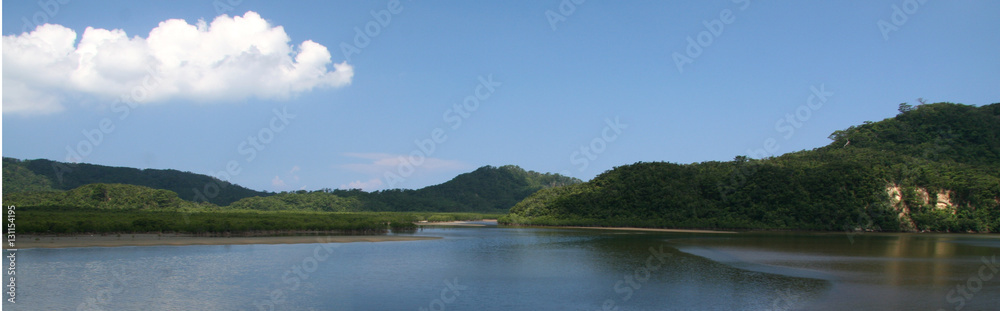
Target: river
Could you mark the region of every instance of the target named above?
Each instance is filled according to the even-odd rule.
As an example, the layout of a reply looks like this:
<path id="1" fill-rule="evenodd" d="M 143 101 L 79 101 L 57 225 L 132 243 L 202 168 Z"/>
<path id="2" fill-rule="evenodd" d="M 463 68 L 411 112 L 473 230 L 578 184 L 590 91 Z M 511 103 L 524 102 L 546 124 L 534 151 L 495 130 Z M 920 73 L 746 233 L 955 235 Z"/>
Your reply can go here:
<path id="1" fill-rule="evenodd" d="M 1000 254 L 1000 235 L 930 234 L 766 233 L 708 234 L 538 228 L 427 227 L 413 235 L 444 237 L 436 240 L 386 242 L 253 245 L 105 247 L 46 249 L 17 250 L 17 303 L 2 305 L 11 310 L 940 310 L 996 310 L 1000 304 L 1000 277 L 996 256 Z"/>

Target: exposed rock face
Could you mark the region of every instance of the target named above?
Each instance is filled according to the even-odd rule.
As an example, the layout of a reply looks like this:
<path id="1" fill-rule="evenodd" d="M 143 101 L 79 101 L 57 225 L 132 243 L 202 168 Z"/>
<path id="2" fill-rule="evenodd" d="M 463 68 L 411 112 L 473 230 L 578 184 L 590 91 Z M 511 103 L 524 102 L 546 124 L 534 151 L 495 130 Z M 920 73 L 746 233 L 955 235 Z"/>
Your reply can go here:
<path id="1" fill-rule="evenodd" d="M 920 206 L 910 206 L 903 199 L 903 193 L 904 189 L 898 184 L 888 184 L 886 190 L 890 204 L 898 213 L 898 217 L 903 228 L 907 228 L 911 230 L 915 229 L 916 225 L 910 216 L 913 208 L 917 208 Z M 952 201 L 953 191 L 949 190 L 941 190 L 932 196 L 930 192 L 925 188 L 916 188 L 912 195 L 916 195 L 917 203 L 923 206 L 933 206 L 937 209 L 946 210 L 954 214 L 957 212 L 956 206 Z M 934 200 L 930 200 L 933 196 Z"/>
<path id="2" fill-rule="evenodd" d="M 912 230 L 916 228 L 916 225 L 910 216 L 911 212 L 909 207 L 902 201 L 902 190 L 900 186 L 896 184 L 889 184 L 886 189 L 887 194 L 891 205 L 898 212 L 898 218 L 902 228 Z"/>
<path id="3" fill-rule="evenodd" d="M 951 190 L 944 190 L 937 193 L 936 203 L 935 207 L 938 209 L 951 209 L 954 213 L 954 206 L 951 201 L 952 194 L 953 194 Z"/>

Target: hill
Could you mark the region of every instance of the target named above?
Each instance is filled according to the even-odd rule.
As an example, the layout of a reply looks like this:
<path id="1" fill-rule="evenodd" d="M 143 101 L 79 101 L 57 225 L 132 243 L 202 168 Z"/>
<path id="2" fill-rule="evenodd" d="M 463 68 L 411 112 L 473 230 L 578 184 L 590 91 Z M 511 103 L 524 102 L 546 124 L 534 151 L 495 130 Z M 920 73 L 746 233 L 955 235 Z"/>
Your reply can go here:
<path id="1" fill-rule="evenodd" d="M 17 206 L 18 232 L 57 234 L 88 233 L 177 232 L 203 234 L 295 234 L 304 231 L 324 231 L 342 233 L 383 233 L 389 230 L 415 230 L 414 221 L 476 220 L 492 216 L 475 213 L 456 213 L 440 214 L 431 212 L 489 212 L 506 213 L 510 206 L 542 188 L 580 183 L 577 179 L 551 174 L 543 174 L 524 170 L 515 166 L 493 167 L 489 166 L 461 175 L 446 183 L 417 190 L 391 190 L 369 193 L 358 190 L 330 190 L 285 192 L 273 195 L 246 197 L 225 206 L 184 200 L 173 191 L 128 184 L 90 183 L 68 190 L 53 189 L 50 180 L 20 165 L 19 161 L 5 158 L 5 190 L 16 189 L 20 191 L 4 191 L 4 206 Z M 368 211 L 388 211 L 392 213 Z"/>
<path id="2" fill-rule="evenodd" d="M 226 205 L 244 198 L 256 196 L 268 196 L 272 193 L 253 190 L 205 175 L 175 170 L 143 169 L 86 164 L 65 163 L 43 159 L 31 160 L 21 160 L 3 157 L 3 192 L 5 196 L 19 192 L 53 190 L 71 190 L 85 185 L 101 183 L 106 184 L 128 184 L 172 191 L 181 199 L 189 201 L 205 201 L 218 205 Z M 219 189 L 217 195 L 209 196 L 198 192 L 204 192 L 206 185 L 215 185 Z"/>
<path id="3" fill-rule="evenodd" d="M 183 200 L 173 191 L 152 188 L 141 186 L 121 184 L 88 184 L 68 191 L 56 190 L 20 192 L 5 194 L 3 203 L 7 206 L 12 205 L 16 206 L 20 209 L 40 207 L 49 210 L 146 210 L 169 211 L 182 211 L 215 207 L 216 206 L 206 203 L 196 203 Z"/>
<path id="4" fill-rule="evenodd" d="M 854 230 L 900 231 L 909 230 L 1000 232 L 1000 103 L 979 107 L 946 103 L 911 107 L 902 104 L 898 116 L 878 122 L 868 122 L 829 135 L 833 142 L 824 147 L 760 160 L 739 156 L 732 161 L 687 164 L 657 163 L 638 163 L 615 168 L 586 183 L 540 191 L 514 206 L 501 221 L 510 224 L 756 229 Z"/>
<path id="5" fill-rule="evenodd" d="M 237 210 L 250 210 L 351 211 L 415 211 L 507 213 L 510 207 L 537 191 L 547 187 L 568 185 L 583 182 L 578 179 L 552 174 L 529 171 L 511 165 L 499 167 L 488 166 L 460 175 L 445 183 L 416 190 L 393 189 L 368 193 L 358 190 L 338 190 L 300 191 L 276 194 L 251 190 L 207 176 L 173 170 L 138 169 L 87 164 L 70 164 L 47 160 L 22 160 L 3 158 L 4 203 L 22 206 L 47 206 L 112 209 L 168 208 L 162 202 L 164 196 L 170 196 L 170 206 L 192 206 L 201 201 L 193 189 L 203 189 L 207 183 L 221 185 L 218 196 L 209 198 L 208 203 Z M 95 202 L 90 195 L 96 188 L 105 193 L 109 190 L 118 196 L 105 197 L 105 202 Z"/>
<path id="6" fill-rule="evenodd" d="M 472 172 L 459 175 L 445 183 L 416 190 L 393 189 L 368 193 L 358 190 L 335 190 L 330 192 L 339 196 L 358 199 L 362 202 L 362 209 L 370 211 L 428 211 L 453 212 L 507 213 L 513 205 L 541 189 L 581 183 L 581 180 L 556 174 L 528 171 L 516 166 L 508 165 L 499 167 L 485 166 Z"/>

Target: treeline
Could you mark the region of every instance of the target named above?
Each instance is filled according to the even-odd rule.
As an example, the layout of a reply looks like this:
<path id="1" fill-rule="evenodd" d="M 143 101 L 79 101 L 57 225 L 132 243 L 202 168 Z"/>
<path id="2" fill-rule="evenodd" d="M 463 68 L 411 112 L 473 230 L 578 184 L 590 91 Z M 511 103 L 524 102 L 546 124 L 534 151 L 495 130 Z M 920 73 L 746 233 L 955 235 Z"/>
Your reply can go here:
<path id="1" fill-rule="evenodd" d="M 414 190 L 396 189 L 368 192 L 357 189 L 343 190 L 322 189 L 315 191 L 299 191 L 283 193 L 266 197 L 250 197 L 235 202 L 227 207 L 238 209 L 263 210 L 298 210 L 343 212 L 352 211 L 409 212 L 489 213 L 506 214 L 512 206 L 541 189 L 575 184 L 583 182 L 578 179 L 555 174 L 528 171 L 516 166 L 510 165 L 498 167 L 485 166 L 469 173 L 462 174 L 445 183 Z"/>
<path id="2" fill-rule="evenodd" d="M 172 211 L 76 209 L 17 207 L 16 229 L 18 233 L 39 234 L 178 233 L 205 235 L 273 235 L 319 233 L 350 234 L 383 234 L 389 232 L 411 232 L 417 229 L 416 221 L 435 219 L 464 220 L 477 220 L 498 215 L 419 213 L 376 213 L 372 212 L 346 213 L 291 211 L 251 211 L 229 210 L 205 211 Z"/>
<path id="3" fill-rule="evenodd" d="M 363 211 L 362 205 L 361 201 L 356 198 L 350 198 L 338 196 L 332 193 L 321 191 L 315 191 L 311 192 L 303 191 L 293 193 L 281 193 L 273 196 L 263 197 L 253 197 L 242 199 L 229 205 L 228 208 L 240 210 L 281 211 L 319 211 L 334 212 Z"/>
<path id="4" fill-rule="evenodd" d="M 127 184 L 171 191 L 177 194 L 181 199 L 189 201 L 202 201 L 223 206 L 244 198 L 256 196 L 268 196 L 274 193 L 251 190 L 210 176 L 175 170 L 143 169 L 120 167 L 114 167 L 81 163 L 66 163 L 43 159 L 31 160 L 21 160 L 3 157 L 3 192 L 5 196 L 16 192 L 55 190 L 70 190 L 90 184 Z M 195 190 L 204 191 L 207 185 L 218 186 L 218 193 L 213 196 L 198 195 Z"/>
<path id="5" fill-rule="evenodd" d="M 683 165 L 667 163 L 639 163 L 615 168 L 586 183 L 565 187 L 542 190 L 514 206 L 509 215 L 501 218 L 501 223 L 535 225 L 634 226 L 643 227 L 688 228 L 847 230 L 901 231 L 910 230 L 1000 232 L 1000 104 L 979 107 L 940 103 L 916 107 L 900 106 L 900 115 L 880 122 L 871 122 L 831 134 L 834 143 L 822 148 L 758 160 L 741 156 L 729 162 L 707 162 Z M 947 194 L 950 205 L 947 209 L 936 208 L 938 193 Z M 887 194 L 888 187 L 901 187 L 901 198 L 897 203 Z"/>
<path id="6" fill-rule="evenodd" d="M 97 209 L 120 210 L 180 210 L 209 209 L 218 207 L 209 203 L 195 203 L 181 199 L 175 192 L 161 189 L 154 189 L 142 186 L 119 184 L 89 184 L 67 191 L 55 190 L 5 193 L 3 205 L 13 205 L 21 207 L 50 207 L 60 209 Z"/>
<path id="7" fill-rule="evenodd" d="M 251 190 L 207 176 L 173 170 L 143 170 L 85 164 L 71 164 L 45 160 L 22 160 L 3 158 L 3 172 L 5 204 L 53 206 L 74 206 L 90 208 L 177 208 L 191 204 L 255 210 L 354 211 L 409 211 L 507 213 L 510 207 L 538 190 L 548 187 L 568 185 L 583 182 L 578 179 L 555 174 L 528 171 L 512 165 L 498 167 L 484 166 L 472 172 L 460 175 L 445 183 L 414 190 L 397 189 L 369 192 L 356 189 L 348 190 L 325 189 L 314 191 L 303 190 L 276 194 Z M 219 185 L 218 194 L 209 198 L 196 196 L 194 189 L 204 189 L 206 184 Z M 106 197 L 97 201 L 95 191 L 107 194 L 108 189 L 128 195 Z"/>
<path id="8" fill-rule="evenodd" d="M 64 234 L 79 233 L 138 232 L 175 232 L 200 234 L 274 232 L 325 231 L 364 233 L 381 233 L 387 230 L 412 230 L 414 221 L 480 220 L 484 217 L 499 217 L 518 201 L 542 188 L 579 183 L 576 179 L 555 175 L 526 171 L 515 166 L 487 167 L 462 175 L 447 183 L 418 190 L 391 190 L 368 193 L 358 190 L 330 190 L 285 192 L 273 195 L 247 197 L 223 206 L 211 203 L 186 201 L 173 191 L 128 184 L 90 183 L 70 190 L 60 190 L 47 187 L 47 179 L 38 177 L 15 162 L 5 160 L 4 177 L 17 181 L 13 185 L 4 183 L 4 206 L 16 206 L 18 232 Z"/>
<path id="9" fill-rule="evenodd" d="M 469 173 L 462 174 L 445 183 L 416 190 L 395 189 L 370 192 L 365 192 L 357 189 L 349 190 L 322 190 L 340 197 L 354 198 L 361 202 L 360 210 L 373 211 L 426 211 L 449 212 L 507 213 L 512 206 L 541 189 L 581 183 L 579 179 L 556 174 L 528 171 L 513 165 L 499 167 L 485 166 Z"/>

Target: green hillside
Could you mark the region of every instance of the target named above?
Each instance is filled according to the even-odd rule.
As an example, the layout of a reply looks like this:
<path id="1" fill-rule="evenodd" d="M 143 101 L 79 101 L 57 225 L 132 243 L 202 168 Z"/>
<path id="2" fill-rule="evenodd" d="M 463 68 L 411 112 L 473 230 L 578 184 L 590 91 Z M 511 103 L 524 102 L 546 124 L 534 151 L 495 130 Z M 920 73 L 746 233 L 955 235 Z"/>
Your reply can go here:
<path id="1" fill-rule="evenodd" d="M 256 191 L 226 183 L 219 195 L 209 200 L 210 205 L 200 204 L 192 189 L 203 189 L 206 184 L 223 184 L 223 182 L 208 176 L 171 170 L 145 170 L 84 164 L 69 164 L 46 160 L 18 160 L 4 157 L 4 204 L 28 207 L 42 207 L 116 209 L 166 209 L 199 206 L 218 206 L 224 209 L 270 211 L 401 211 L 506 213 L 511 206 L 542 188 L 580 183 L 580 180 L 555 174 L 544 174 L 525 170 L 515 166 L 485 167 L 460 175 L 445 183 L 416 190 L 397 189 L 372 192 L 356 190 L 336 190 L 300 191 L 276 194 Z"/>
<path id="2" fill-rule="evenodd" d="M 5 194 L 2 203 L 7 206 L 12 205 L 22 208 L 37 207 L 48 209 L 59 210 L 98 209 L 107 210 L 143 210 L 176 211 L 210 208 L 216 206 L 206 203 L 196 203 L 183 200 L 174 192 L 168 190 L 154 189 L 142 186 L 119 184 L 88 184 L 68 191 L 56 190 L 24 192 Z"/>
<path id="3" fill-rule="evenodd" d="M 428 211 L 453 212 L 507 213 L 510 207 L 541 189 L 574 184 L 582 182 L 578 179 L 555 174 L 527 171 L 517 166 L 509 165 L 500 167 L 486 166 L 469 173 L 462 174 L 445 183 L 416 190 L 393 189 L 368 193 L 357 190 L 335 190 L 331 193 L 344 197 L 357 198 L 362 202 L 362 209 L 372 211 Z"/>
<path id="4" fill-rule="evenodd" d="M 944 103 L 916 107 L 900 106 L 900 115 L 878 122 L 870 122 L 833 133 L 829 146 L 760 160 L 740 156 L 730 162 L 707 162 L 691 164 L 639 163 L 615 168 L 584 184 L 542 190 L 516 205 L 502 221 L 509 224 L 550 225 L 623 226 L 687 228 L 849 230 L 873 230 L 890 231 L 911 230 L 1000 232 L 1000 103 L 979 107 Z"/>
<path id="5" fill-rule="evenodd" d="M 3 194 L 32 191 L 43 191 L 54 190 L 52 181 L 46 177 L 36 174 L 32 171 L 23 165 L 21 161 L 13 158 L 3 158 L 2 168 L 3 172 L 2 176 L 3 180 Z"/>
<path id="6" fill-rule="evenodd" d="M 173 191 L 182 199 L 190 201 L 205 201 L 219 205 L 227 205 L 240 199 L 255 196 L 267 196 L 273 193 L 257 191 L 246 188 L 205 175 L 175 170 L 143 169 L 86 164 L 65 163 L 43 159 L 31 160 L 20 160 L 4 157 L 3 162 L 3 192 L 5 196 L 19 192 L 53 189 L 60 190 L 71 190 L 85 185 L 98 183 L 113 184 L 126 184 Z M 212 185 L 213 192 L 216 186 L 219 190 L 217 195 L 211 196 L 199 192 L 205 192 L 206 185 Z"/>
<path id="7" fill-rule="evenodd" d="M 414 221 L 478 220 L 484 217 L 497 217 L 518 201 L 545 187 L 559 186 L 581 182 L 576 179 L 550 174 L 542 174 L 523 170 L 515 166 L 485 167 L 463 175 L 443 184 L 418 190 L 392 190 L 369 193 L 356 190 L 329 190 L 289 192 L 266 196 L 245 197 L 226 206 L 182 200 L 174 191 L 127 184 L 92 183 L 68 190 L 51 189 L 48 179 L 34 174 L 11 159 L 5 162 L 5 176 L 14 182 L 4 184 L 5 190 L 10 185 L 23 191 L 5 192 L 4 206 L 16 206 L 18 232 L 54 234 L 94 233 L 175 232 L 202 234 L 294 234 L 301 231 L 320 231 L 344 233 L 383 233 L 389 230 L 415 230 Z M 496 215 L 478 214 L 484 212 L 497 211 Z M 442 211 L 467 213 L 436 213 Z"/>

